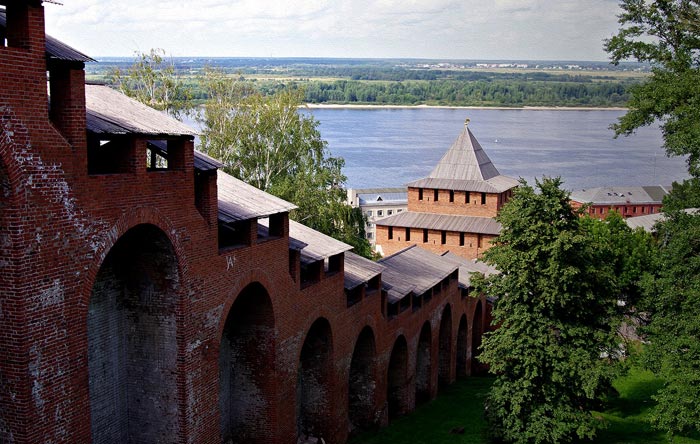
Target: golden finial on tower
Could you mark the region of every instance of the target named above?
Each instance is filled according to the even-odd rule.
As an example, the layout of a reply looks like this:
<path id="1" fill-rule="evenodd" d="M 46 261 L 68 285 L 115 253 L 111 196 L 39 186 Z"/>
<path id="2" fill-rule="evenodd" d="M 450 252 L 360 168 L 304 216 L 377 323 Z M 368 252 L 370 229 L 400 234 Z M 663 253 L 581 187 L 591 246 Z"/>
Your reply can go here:
<path id="1" fill-rule="evenodd" d="M 470 122 L 470 119 L 468 118 L 466 118 L 464 124 L 466 128 Z"/>

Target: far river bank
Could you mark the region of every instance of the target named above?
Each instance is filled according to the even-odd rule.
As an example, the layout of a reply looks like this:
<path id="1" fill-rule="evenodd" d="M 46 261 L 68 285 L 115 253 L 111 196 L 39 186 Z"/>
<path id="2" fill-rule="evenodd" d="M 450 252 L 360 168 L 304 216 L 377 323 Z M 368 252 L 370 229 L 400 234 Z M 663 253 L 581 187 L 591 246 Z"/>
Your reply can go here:
<path id="1" fill-rule="evenodd" d="M 370 104 L 349 104 L 307 103 L 302 106 L 312 109 L 444 109 L 499 110 L 516 110 L 569 111 L 627 111 L 626 107 L 571 107 L 549 106 L 526 106 L 514 107 L 492 106 L 463 106 L 441 105 L 394 105 L 384 104 L 380 105 Z"/>

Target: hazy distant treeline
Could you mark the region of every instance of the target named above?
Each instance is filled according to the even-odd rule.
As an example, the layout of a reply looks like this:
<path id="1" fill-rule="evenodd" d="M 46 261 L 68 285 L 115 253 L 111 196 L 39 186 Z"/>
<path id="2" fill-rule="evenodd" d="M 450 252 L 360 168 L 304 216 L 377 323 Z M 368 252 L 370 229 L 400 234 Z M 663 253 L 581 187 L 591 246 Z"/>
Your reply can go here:
<path id="1" fill-rule="evenodd" d="M 599 107 L 624 106 L 628 99 L 628 87 L 640 80 L 641 76 L 615 74 L 611 71 L 576 73 L 549 72 L 544 70 L 524 72 L 451 69 L 413 69 L 389 64 L 359 65 L 346 61 L 342 64 L 299 64 L 291 66 L 247 66 L 244 59 L 241 66 L 217 67 L 227 74 L 250 84 L 266 95 L 287 87 L 305 89 L 305 101 L 314 103 L 401 105 L 496 106 L 594 106 Z M 204 66 L 200 60 L 184 62 L 177 59 L 174 70 L 189 88 L 195 100 L 202 101 L 207 98 L 201 85 Z M 110 74 L 115 69 L 129 70 L 129 60 L 112 60 L 100 66 L 88 66 L 88 75 L 93 80 L 110 81 Z M 215 60 L 219 65 L 229 59 Z"/>
<path id="2" fill-rule="evenodd" d="M 346 103 L 392 105 L 415 105 L 419 104 L 464 106 L 623 106 L 628 99 L 627 84 L 623 82 L 570 82 L 499 80 L 459 81 L 453 80 L 382 82 L 355 81 L 349 80 L 327 81 L 317 80 L 305 82 L 297 82 L 293 85 L 305 88 L 305 100 L 310 103 Z M 266 93 L 285 86 L 281 83 L 257 82 L 259 89 Z"/>

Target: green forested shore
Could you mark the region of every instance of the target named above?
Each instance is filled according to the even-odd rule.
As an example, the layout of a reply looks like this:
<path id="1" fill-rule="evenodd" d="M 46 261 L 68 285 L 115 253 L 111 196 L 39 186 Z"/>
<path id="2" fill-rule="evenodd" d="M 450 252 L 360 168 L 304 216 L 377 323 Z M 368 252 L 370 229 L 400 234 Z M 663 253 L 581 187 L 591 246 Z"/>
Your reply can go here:
<path id="1" fill-rule="evenodd" d="M 306 103 L 320 104 L 432 105 L 453 106 L 550 106 L 615 107 L 624 106 L 629 98 L 627 89 L 635 82 L 628 80 L 598 81 L 581 82 L 577 81 L 502 79 L 476 80 L 432 80 L 380 81 L 308 79 L 251 79 L 240 76 L 241 82 L 247 82 L 266 95 L 288 87 L 304 89 Z M 207 95 L 198 88 L 196 79 L 190 79 L 196 99 L 205 100 Z"/>
<path id="2" fill-rule="evenodd" d="M 306 103 L 319 104 L 419 105 L 517 107 L 527 106 L 624 107 L 629 99 L 629 88 L 643 79 L 647 73 L 632 68 L 624 70 L 606 69 L 597 65 L 578 70 L 532 69 L 523 70 L 507 69 L 417 69 L 393 65 L 388 62 L 353 66 L 349 61 L 334 60 L 322 65 L 278 61 L 280 65 L 259 67 L 249 65 L 262 62 L 233 59 L 184 61 L 176 58 L 172 64 L 173 71 L 188 87 L 195 100 L 202 102 L 207 99 L 202 77 L 208 67 L 216 68 L 226 75 L 250 86 L 268 96 L 284 88 L 303 89 Z M 87 67 L 88 80 L 111 82 L 115 70 L 128 71 L 133 59 L 106 61 Z"/>

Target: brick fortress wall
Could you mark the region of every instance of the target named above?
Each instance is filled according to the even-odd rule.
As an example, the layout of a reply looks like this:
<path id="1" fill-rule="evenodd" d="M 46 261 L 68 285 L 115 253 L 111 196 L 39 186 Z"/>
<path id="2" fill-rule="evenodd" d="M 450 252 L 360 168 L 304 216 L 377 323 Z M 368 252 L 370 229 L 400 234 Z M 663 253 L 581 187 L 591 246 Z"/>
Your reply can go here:
<path id="1" fill-rule="evenodd" d="M 334 443 L 346 441 L 351 419 L 356 426 L 384 425 L 390 417 L 413 410 L 416 400 L 416 375 L 420 374 L 421 392 L 426 399 L 436 396 L 439 380 L 448 383 L 472 370 L 472 346 L 480 340 L 471 333 L 488 323 L 485 299 L 463 298 L 455 282 L 416 312 L 409 310 L 389 320 L 380 293 L 347 308 L 342 272 L 322 277 L 320 282 L 301 289 L 298 271 L 290 273 L 288 228 L 283 236 L 221 251 L 217 245 L 216 180 L 203 179 L 205 193 L 196 195 L 191 139 L 182 141 L 182 161 L 169 171 L 148 171 L 145 166 L 145 138 L 130 140 L 130 165 L 118 174 L 88 174 L 85 132 L 83 73 L 81 64 L 51 66 L 52 111 L 48 110 L 43 12 L 39 1 L 11 11 L 18 3 L 7 3 L 8 23 L 26 23 L 24 36 L 0 48 L 0 277 L 0 425 L 1 443 L 173 442 L 184 443 L 220 443 L 224 440 L 294 444 L 300 431 L 308 431 Z M 420 352 L 422 367 L 417 369 L 419 336 L 427 329 Z"/>

